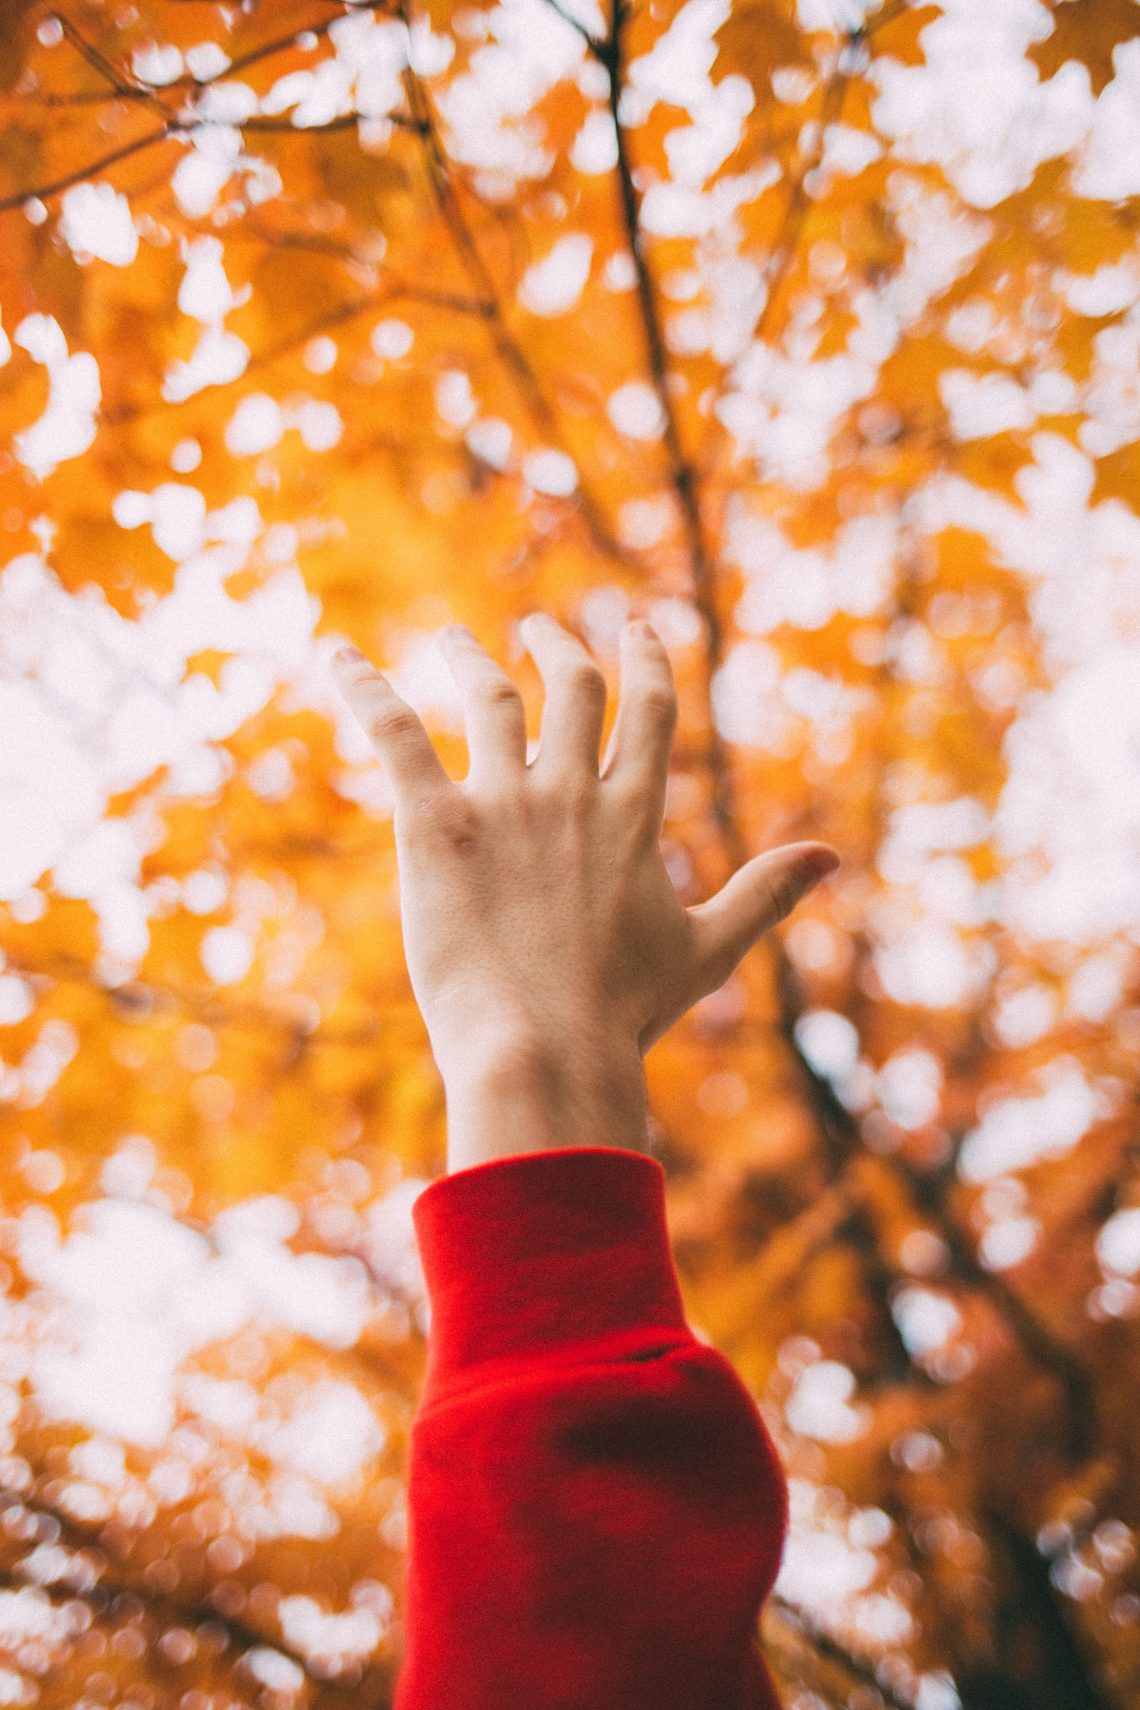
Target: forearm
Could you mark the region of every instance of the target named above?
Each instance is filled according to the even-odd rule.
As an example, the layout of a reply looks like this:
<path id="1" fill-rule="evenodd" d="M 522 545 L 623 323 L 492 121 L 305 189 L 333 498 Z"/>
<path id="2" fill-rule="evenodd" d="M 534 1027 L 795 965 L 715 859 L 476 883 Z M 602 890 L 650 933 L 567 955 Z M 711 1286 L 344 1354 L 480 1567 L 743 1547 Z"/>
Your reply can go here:
<path id="1" fill-rule="evenodd" d="M 610 1146 L 557 1146 L 438 1178 L 417 1197 L 412 1211 L 432 1310 L 424 1392 L 410 1431 L 405 1646 L 395 1710 L 544 1710 L 601 1705 L 607 1710 L 780 1710 L 756 1644 L 758 1617 L 779 1569 L 788 1522 L 788 1482 L 754 1399 L 722 1353 L 698 1341 L 689 1327 L 669 1243 L 663 1167 L 653 1158 Z"/>
<path id="2" fill-rule="evenodd" d="M 643 1152 L 648 1150 L 646 1086 L 638 1047 L 580 1034 L 557 1043 L 523 1035 L 479 1049 L 474 1043 L 467 1062 L 444 1075 L 447 1105 L 449 1173 L 501 1157 L 568 1146 L 615 1146 Z"/>

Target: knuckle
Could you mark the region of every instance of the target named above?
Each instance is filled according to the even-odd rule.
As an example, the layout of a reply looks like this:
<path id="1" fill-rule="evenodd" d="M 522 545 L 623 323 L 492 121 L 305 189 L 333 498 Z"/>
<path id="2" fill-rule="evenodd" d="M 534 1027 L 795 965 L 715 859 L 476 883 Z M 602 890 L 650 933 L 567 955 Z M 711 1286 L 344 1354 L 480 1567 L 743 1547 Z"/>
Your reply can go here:
<path id="1" fill-rule="evenodd" d="M 380 741 L 400 740 L 405 739 L 414 734 L 418 728 L 419 722 L 414 712 L 405 706 L 383 706 L 371 714 L 370 723 L 372 734 Z"/>
<path id="2" fill-rule="evenodd" d="M 513 711 L 522 709 L 523 705 L 521 695 L 515 686 L 507 680 L 495 679 L 488 687 L 488 698 L 493 706 Z"/>
<path id="3" fill-rule="evenodd" d="M 596 796 L 597 780 L 575 775 L 564 778 L 558 795 L 567 814 L 578 817 L 591 810 L 594 804 Z"/>
<path id="4" fill-rule="evenodd" d="M 568 784 L 560 793 L 556 803 L 552 808 L 552 814 L 575 839 L 585 836 L 593 822 L 594 805 L 591 795 L 579 786 Z"/>
<path id="5" fill-rule="evenodd" d="M 797 899 L 798 892 L 791 873 L 786 870 L 768 879 L 767 891 L 773 912 L 778 920 L 782 921 L 791 911 Z"/>
<path id="6" fill-rule="evenodd" d="M 530 796 L 537 811 L 553 819 L 582 819 L 591 808 L 594 800 L 596 781 L 576 774 L 561 771 L 540 780 L 536 779 Z"/>
<path id="7" fill-rule="evenodd" d="M 605 700 L 606 688 L 605 679 L 600 669 L 590 661 L 576 661 L 568 668 L 568 676 L 571 687 L 580 694 L 587 695 L 594 699 Z"/>
<path id="8" fill-rule="evenodd" d="M 623 817 L 639 819 L 653 806 L 652 788 L 642 773 L 630 778 L 618 773 L 608 786 L 608 791 Z"/>
<path id="9" fill-rule="evenodd" d="M 672 728 L 676 722 L 678 710 L 677 697 L 673 690 L 664 686 L 655 685 L 646 689 L 642 698 L 642 708 L 647 721 L 655 728 Z"/>
<path id="10" fill-rule="evenodd" d="M 412 815 L 412 823 L 417 834 L 421 837 L 462 851 L 473 847 L 479 838 L 481 826 L 481 817 L 477 808 L 470 799 L 456 791 L 423 798 L 415 804 Z"/>
<path id="11" fill-rule="evenodd" d="M 505 827 L 516 828 L 523 808 L 522 794 L 515 784 L 496 781 L 483 786 L 478 793 L 478 799 L 488 824 L 501 828 Z"/>

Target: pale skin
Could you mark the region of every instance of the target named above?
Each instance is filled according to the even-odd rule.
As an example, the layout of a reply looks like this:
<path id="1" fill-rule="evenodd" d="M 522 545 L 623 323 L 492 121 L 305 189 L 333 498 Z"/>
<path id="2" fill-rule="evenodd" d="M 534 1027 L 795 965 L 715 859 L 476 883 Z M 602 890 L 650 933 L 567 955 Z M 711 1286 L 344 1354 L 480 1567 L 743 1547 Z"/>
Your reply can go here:
<path id="1" fill-rule="evenodd" d="M 423 1018 L 447 1099 L 449 1172 L 513 1154 L 571 1145 L 608 1145 L 647 1151 L 647 1103 L 642 1060 L 647 1050 L 695 1004 L 721 986 L 756 942 L 791 911 L 811 887 L 840 863 L 836 850 L 817 840 L 784 845 L 746 862 L 707 902 L 685 907 L 669 879 L 660 844 L 678 703 L 668 651 L 650 626 L 631 619 L 620 636 L 620 699 L 606 758 L 598 759 L 606 705 L 606 680 L 586 646 L 547 614 L 537 612 L 520 625 L 520 634 L 543 679 L 545 701 L 537 753 L 528 765 L 524 702 L 514 682 L 468 630 L 449 624 L 438 635 L 462 703 L 470 769 L 462 783 L 450 779 L 421 720 L 355 649 L 334 656 L 335 679 L 383 764 L 392 790 L 404 945 L 413 992 Z"/>

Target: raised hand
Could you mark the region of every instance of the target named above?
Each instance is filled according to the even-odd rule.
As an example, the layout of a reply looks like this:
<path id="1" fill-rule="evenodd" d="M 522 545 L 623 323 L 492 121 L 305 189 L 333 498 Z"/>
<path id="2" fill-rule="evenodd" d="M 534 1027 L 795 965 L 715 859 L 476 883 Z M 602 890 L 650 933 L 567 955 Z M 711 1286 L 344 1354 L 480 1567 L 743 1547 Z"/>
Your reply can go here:
<path id="1" fill-rule="evenodd" d="M 519 631 L 544 680 L 545 703 L 537 754 L 528 766 L 524 706 L 516 685 L 467 630 L 449 625 L 439 637 L 462 699 L 470 762 L 464 781 L 450 780 L 419 717 L 360 655 L 342 651 L 334 660 L 339 685 L 386 768 L 393 793 L 404 941 L 411 982 L 449 1098 L 479 1078 L 483 1064 L 532 1064 L 568 1097 L 578 1073 L 600 1073 L 613 1090 L 630 1085 L 644 1052 L 695 1003 L 722 984 L 750 948 L 840 859 L 828 845 L 814 841 L 787 845 L 750 860 L 707 902 L 686 908 L 673 889 L 659 845 L 678 702 L 667 650 L 649 625 L 631 620 L 621 637 L 621 694 L 610 747 L 602 770 L 597 760 L 606 703 L 605 678 L 583 643 L 541 612 L 524 621 Z M 602 1114 L 579 1117 L 597 1126 Z"/>

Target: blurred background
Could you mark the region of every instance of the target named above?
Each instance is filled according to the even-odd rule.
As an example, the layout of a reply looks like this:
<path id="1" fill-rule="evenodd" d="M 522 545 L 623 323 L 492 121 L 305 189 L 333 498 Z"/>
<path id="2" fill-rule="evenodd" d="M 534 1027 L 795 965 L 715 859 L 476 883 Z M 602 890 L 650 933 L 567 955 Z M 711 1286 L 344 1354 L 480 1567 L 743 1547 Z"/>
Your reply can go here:
<path id="1" fill-rule="evenodd" d="M 459 709 L 434 631 L 460 620 L 516 675 L 537 737 L 542 690 L 514 628 L 527 610 L 549 610 L 589 644 L 613 688 L 624 617 L 649 616 L 669 648 L 682 699 L 663 845 L 679 895 L 699 902 L 752 853 L 806 836 L 834 843 L 844 865 L 648 1055 L 652 1149 L 666 1170 L 670 1231 L 690 1323 L 737 1364 L 788 1467 L 792 1532 L 761 1635 L 790 1710 L 1134 1710 L 1140 1703 L 1137 1384 L 1140 1379 L 1140 7 L 1135 0 L 498 0 L 3 2 L 0 33 L 0 1704 L 103 1710 L 323 1710 L 388 1704 L 400 1652 L 405 1452 L 429 1327 L 410 1207 L 445 1164 L 444 1098 L 402 961 L 390 799 L 381 767 L 328 674 L 336 646 L 354 641 L 422 714 L 454 778 L 467 770 Z"/>

